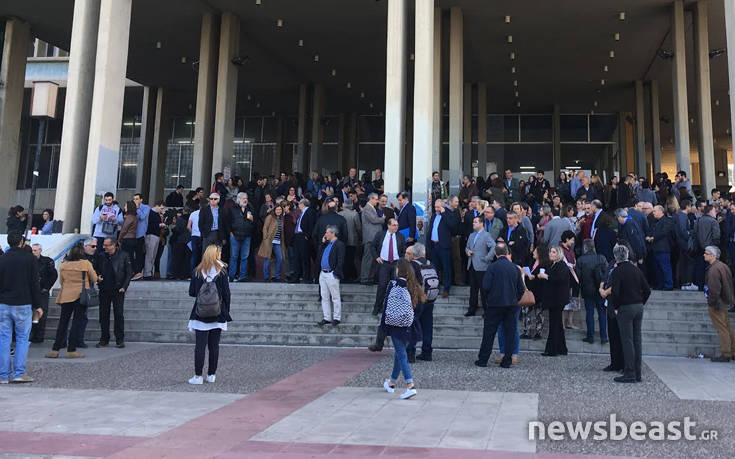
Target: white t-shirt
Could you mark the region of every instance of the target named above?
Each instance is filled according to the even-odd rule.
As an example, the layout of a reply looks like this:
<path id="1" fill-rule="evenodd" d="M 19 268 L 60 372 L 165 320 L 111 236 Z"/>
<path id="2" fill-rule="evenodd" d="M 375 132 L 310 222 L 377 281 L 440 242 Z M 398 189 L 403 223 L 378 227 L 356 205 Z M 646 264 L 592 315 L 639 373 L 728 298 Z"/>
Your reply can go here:
<path id="1" fill-rule="evenodd" d="M 198 210 L 191 213 L 188 221 L 191 222 L 191 229 L 192 227 L 191 235 L 194 236 L 201 237 L 201 234 L 198 226 L 199 216 L 200 211 Z"/>

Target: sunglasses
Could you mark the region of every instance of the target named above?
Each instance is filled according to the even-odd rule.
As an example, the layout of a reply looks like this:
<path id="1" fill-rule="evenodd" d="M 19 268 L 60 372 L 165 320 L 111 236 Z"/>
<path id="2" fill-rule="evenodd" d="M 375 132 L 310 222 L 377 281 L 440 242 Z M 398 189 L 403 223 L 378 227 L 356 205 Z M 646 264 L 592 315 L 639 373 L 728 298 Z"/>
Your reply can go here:
<path id="1" fill-rule="evenodd" d="M 217 201 L 220 199 L 218 198 L 209 198 L 210 201 Z"/>

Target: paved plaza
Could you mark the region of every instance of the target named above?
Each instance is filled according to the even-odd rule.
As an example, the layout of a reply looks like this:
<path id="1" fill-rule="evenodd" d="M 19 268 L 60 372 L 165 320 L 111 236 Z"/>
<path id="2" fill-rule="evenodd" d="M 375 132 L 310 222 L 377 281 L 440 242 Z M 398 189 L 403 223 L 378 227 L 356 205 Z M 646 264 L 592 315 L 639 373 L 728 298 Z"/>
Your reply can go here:
<path id="1" fill-rule="evenodd" d="M 41 358 L 47 346 L 31 348 L 29 371 L 38 381 L 28 385 L 0 386 L 0 458 L 57 457 L 176 458 L 220 457 L 224 458 L 381 457 L 385 456 L 466 458 L 485 457 L 529 458 L 583 456 L 638 457 L 729 458 L 735 450 L 735 365 L 680 358 L 645 357 L 643 384 L 614 384 L 611 375 L 599 370 L 607 364 L 606 357 L 582 354 L 553 359 L 522 353 L 520 364 L 509 370 L 474 367 L 474 351 L 435 351 L 434 361 L 412 365 L 419 393 L 413 400 L 400 400 L 402 380 L 395 394 L 387 394 L 380 386 L 393 365 L 390 349 L 378 355 L 361 349 L 222 346 L 216 383 L 193 387 L 186 382 L 192 371 L 193 346 L 132 343 L 125 349 L 87 349 L 88 359 L 51 361 Z M 689 417 L 698 424 L 693 431 L 718 430 L 717 441 L 633 441 L 529 440 L 528 422 L 605 420 L 613 413 L 623 421 L 673 421 Z"/>

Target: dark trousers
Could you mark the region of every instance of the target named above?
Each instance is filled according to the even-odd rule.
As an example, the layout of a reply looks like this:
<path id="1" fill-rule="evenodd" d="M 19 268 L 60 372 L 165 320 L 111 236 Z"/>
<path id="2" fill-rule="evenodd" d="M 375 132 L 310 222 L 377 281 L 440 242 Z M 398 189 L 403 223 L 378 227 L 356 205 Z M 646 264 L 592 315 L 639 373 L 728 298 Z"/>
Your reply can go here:
<path id="1" fill-rule="evenodd" d="M 641 379 L 642 354 L 641 337 L 641 328 L 643 313 L 643 304 L 622 305 L 618 311 L 618 322 L 625 364 L 623 377 Z"/>
<path id="2" fill-rule="evenodd" d="M 425 304 L 419 304 L 415 312 L 416 313 L 416 317 L 421 327 L 422 335 L 421 340 L 422 344 L 421 348 L 423 357 L 424 356 L 432 357 L 433 325 L 433 313 L 434 303 L 430 302 Z M 416 349 L 416 340 L 413 338 L 407 347 L 407 353 L 410 355 L 415 355 Z"/>
<path id="3" fill-rule="evenodd" d="M 190 270 L 189 274 L 191 275 L 197 265 L 201 262 L 202 250 L 202 242 L 201 237 L 197 236 L 191 236 L 190 239 L 191 247 Z"/>
<path id="4" fill-rule="evenodd" d="M 702 253 L 699 256 L 695 258 L 694 269 L 694 283 L 698 286 L 700 291 L 704 290 L 705 279 L 706 261 L 705 263 Z"/>
<path id="5" fill-rule="evenodd" d="M 170 277 L 177 279 L 186 279 L 190 277 L 190 268 L 189 251 L 186 244 L 177 242 L 169 246 L 173 252 L 171 264 L 168 269 Z"/>
<path id="6" fill-rule="evenodd" d="M 195 349 L 195 376 L 202 376 L 205 354 L 205 352 L 208 348 L 209 354 L 208 370 L 207 375 L 215 375 L 217 370 L 220 338 L 221 334 L 221 329 L 217 328 L 210 330 L 203 331 L 199 330 L 195 331 L 196 338 Z"/>
<path id="7" fill-rule="evenodd" d="M 620 332 L 617 317 L 612 310 L 608 312 L 607 320 L 609 343 L 610 356 L 611 360 L 610 367 L 614 370 L 618 371 L 624 369 L 624 359 Z M 612 305 L 607 307 L 612 308 Z"/>
<path id="8" fill-rule="evenodd" d="M 294 235 L 293 244 L 295 249 L 296 259 L 294 262 L 294 278 L 298 279 L 302 278 L 307 281 L 312 281 L 313 279 L 311 273 L 311 245 L 304 233 L 298 233 Z"/>
<path id="9" fill-rule="evenodd" d="M 124 293 L 101 290 L 99 297 L 99 318 L 101 330 L 100 344 L 108 344 L 110 339 L 110 310 L 112 306 L 114 317 L 114 332 L 117 344 L 124 344 Z"/>
<path id="10" fill-rule="evenodd" d="M 344 264 L 344 280 L 351 282 L 357 280 L 357 271 L 356 262 L 357 246 L 346 246 Z"/>
<path id="11" fill-rule="evenodd" d="M 469 307 L 468 312 L 474 314 L 478 308 L 478 299 L 481 298 L 482 304 L 483 310 L 485 306 L 486 293 L 482 289 L 482 281 L 486 271 L 475 271 L 471 265 L 468 275 L 470 283 L 470 288 Z"/>
<path id="12" fill-rule="evenodd" d="M 104 252 L 103 245 L 105 237 L 96 237 L 98 243 L 96 253 L 98 253 L 99 254 Z M 114 236 L 116 235 L 112 234 L 114 235 L 109 236 L 113 238 L 113 240 L 115 239 Z"/>
<path id="13" fill-rule="evenodd" d="M 659 252 L 654 254 L 656 272 L 656 284 L 657 289 L 673 289 L 673 280 L 670 254 L 666 252 Z"/>
<path id="14" fill-rule="evenodd" d="M 393 276 L 396 262 L 388 263 L 390 262 L 383 262 L 382 264 L 378 264 L 377 270 L 378 284 L 376 294 L 376 298 L 373 310 L 373 314 L 378 314 L 383 310 L 386 291 L 389 282 Z"/>
<path id="15" fill-rule="evenodd" d="M 545 349 L 545 353 L 551 355 L 567 355 L 568 352 L 565 339 L 565 333 L 562 318 L 562 313 L 564 305 L 557 305 L 549 307 L 549 333 Z"/>
<path id="16" fill-rule="evenodd" d="M 135 264 L 135 260 L 137 244 L 138 239 L 132 238 L 123 238 L 120 245 L 121 250 L 127 254 L 132 267 L 134 272 L 133 274 L 137 273 Z"/>
<path id="17" fill-rule="evenodd" d="M 29 340 L 31 342 L 39 343 L 44 341 L 46 322 L 48 312 L 49 294 L 45 291 L 41 291 L 41 304 L 37 307 L 41 307 L 43 311 L 43 316 L 39 320 L 38 324 L 32 324 Z"/>
<path id="18" fill-rule="evenodd" d="M 78 301 L 61 304 L 61 313 L 56 333 L 56 337 L 52 349 L 57 351 L 66 346 L 67 349 L 67 352 L 75 352 L 78 344 L 78 337 L 83 330 L 83 319 L 86 315 L 86 306 L 80 305 Z M 72 319 L 71 331 L 69 331 L 69 320 Z M 68 333 L 68 347 L 66 345 Z"/>
<path id="19" fill-rule="evenodd" d="M 135 255 L 134 260 L 132 260 L 133 268 L 134 273 L 142 273 L 145 260 L 145 237 L 136 238 Z"/>
<path id="20" fill-rule="evenodd" d="M 694 266 L 695 262 L 693 258 L 688 254 L 686 250 L 680 250 L 678 254 L 677 267 L 677 280 L 678 278 L 677 286 L 689 284 L 694 282 Z"/>
<path id="21" fill-rule="evenodd" d="M 452 273 L 451 250 L 450 248 L 442 248 L 438 243 L 430 242 L 431 248 L 430 255 L 431 253 L 431 261 L 440 273 L 440 274 L 444 292 L 449 292 L 452 281 Z"/>
<path id="22" fill-rule="evenodd" d="M 513 349 L 515 345 L 515 338 L 514 327 L 517 319 L 516 316 L 517 306 L 508 306 L 504 307 L 487 307 L 485 313 L 483 331 L 483 336 L 478 356 L 479 361 L 486 364 L 491 354 L 495 338 L 499 325 L 502 324 L 504 330 L 505 344 L 505 349 Z M 511 353 L 506 353 L 503 358 L 501 365 L 511 365 Z"/>

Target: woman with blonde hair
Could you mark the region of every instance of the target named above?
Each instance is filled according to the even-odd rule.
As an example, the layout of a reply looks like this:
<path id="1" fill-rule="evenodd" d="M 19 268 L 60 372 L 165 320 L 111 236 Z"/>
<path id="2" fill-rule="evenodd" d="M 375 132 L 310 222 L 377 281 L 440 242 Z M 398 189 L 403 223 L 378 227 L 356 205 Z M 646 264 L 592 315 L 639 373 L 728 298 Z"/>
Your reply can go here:
<path id="1" fill-rule="evenodd" d="M 285 252 L 282 248 L 285 234 L 285 211 L 282 206 L 276 205 L 267 216 L 263 225 L 263 239 L 259 249 L 258 254 L 263 260 L 263 266 L 264 280 L 267 282 L 271 280 L 279 283 L 281 280 L 281 273 Z M 270 260 L 273 255 L 276 259 L 276 267 L 273 279 L 270 278 Z"/>
<path id="2" fill-rule="evenodd" d="M 397 380 L 402 372 L 407 386 L 406 390 L 401 396 L 402 400 L 414 397 L 417 393 L 412 377 L 406 348 L 411 339 L 410 333 L 414 319 L 414 311 L 418 304 L 426 302 L 426 296 L 422 287 L 416 279 L 414 269 L 410 262 L 405 259 L 399 259 L 396 265 L 395 279 L 388 285 L 385 297 L 385 312 L 381 320 L 381 326 L 391 338 L 394 346 L 394 362 L 391 377 L 385 380 L 383 386 L 388 393 L 394 393 Z"/>
<path id="3" fill-rule="evenodd" d="M 209 356 L 207 382 L 214 383 L 218 362 L 220 335 L 222 331 L 227 329 L 227 322 L 233 321 L 229 314 L 230 308 L 230 292 L 227 265 L 221 261 L 221 248 L 214 244 L 208 246 L 203 253 L 201 261 L 192 274 L 189 290 L 189 295 L 196 298 L 194 305 L 191 312 L 188 327 L 190 331 L 194 331 L 196 336 L 195 347 L 195 374 L 188 382 L 195 385 L 200 385 L 204 382 L 203 371 L 205 352 L 208 348 Z"/>
<path id="4" fill-rule="evenodd" d="M 551 264 L 545 272 L 537 274 L 536 277 L 545 281 L 543 285 L 543 307 L 549 311 L 549 334 L 543 356 L 550 356 L 567 355 L 568 350 L 566 345 L 562 314 L 565 305 L 569 303 L 571 278 L 571 272 L 565 261 L 564 254 L 560 246 L 552 246 L 549 251 L 549 256 Z"/>

